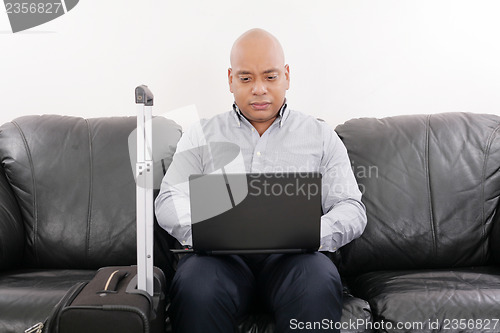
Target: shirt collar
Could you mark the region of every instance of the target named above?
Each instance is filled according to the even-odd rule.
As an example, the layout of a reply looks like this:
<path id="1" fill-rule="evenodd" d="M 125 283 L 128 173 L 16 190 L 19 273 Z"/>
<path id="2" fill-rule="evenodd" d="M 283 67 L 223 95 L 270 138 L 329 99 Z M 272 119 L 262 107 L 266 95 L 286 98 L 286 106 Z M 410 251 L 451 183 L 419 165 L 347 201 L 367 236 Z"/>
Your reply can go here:
<path id="1" fill-rule="evenodd" d="M 278 113 L 279 124 L 280 128 L 281 128 L 283 124 L 288 117 L 289 113 L 288 110 L 286 97 L 284 101 L 284 102 Z M 236 123 L 237 127 L 241 127 L 241 123 L 242 119 L 245 119 L 239 108 L 235 102 L 233 104 L 233 113 Z"/>

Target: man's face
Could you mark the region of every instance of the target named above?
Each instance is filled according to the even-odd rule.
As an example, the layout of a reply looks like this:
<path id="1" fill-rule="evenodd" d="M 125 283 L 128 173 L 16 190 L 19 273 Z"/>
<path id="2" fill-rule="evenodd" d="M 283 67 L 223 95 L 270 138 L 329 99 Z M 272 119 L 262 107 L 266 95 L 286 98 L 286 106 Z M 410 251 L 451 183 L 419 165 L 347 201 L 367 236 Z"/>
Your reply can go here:
<path id="1" fill-rule="evenodd" d="M 251 44 L 240 47 L 232 59 L 232 67 L 228 71 L 228 75 L 230 90 L 233 94 L 236 103 L 243 114 L 251 122 L 264 122 L 269 121 L 275 117 L 280 109 L 284 102 L 286 90 L 289 88 L 289 66 L 283 64 L 283 59 L 274 47 L 268 47 L 261 45 L 253 45 Z"/>

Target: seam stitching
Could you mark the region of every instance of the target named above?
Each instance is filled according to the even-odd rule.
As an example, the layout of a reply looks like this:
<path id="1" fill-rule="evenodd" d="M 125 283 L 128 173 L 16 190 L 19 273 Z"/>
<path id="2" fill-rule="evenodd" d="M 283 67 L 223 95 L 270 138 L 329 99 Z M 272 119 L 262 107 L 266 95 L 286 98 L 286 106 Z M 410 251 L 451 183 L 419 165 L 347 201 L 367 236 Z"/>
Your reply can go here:
<path id="1" fill-rule="evenodd" d="M 430 174 L 430 160 L 429 156 L 430 144 L 430 123 L 431 115 L 428 115 L 426 123 L 425 144 L 425 157 L 424 155 L 425 162 L 425 166 L 427 182 L 428 198 L 429 204 L 430 224 L 432 236 L 433 248 L 434 256 L 434 260 L 437 260 L 437 243 L 436 239 L 437 237 L 436 232 L 436 228 L 433 213 L 433 207 L 432 194 Z"/>
<path id="2" fill-rule="evenodd" d="M 90 249 L 90 238 L 92 223 L 92 209 L 93 203 L 92 199 L 93 189 L 93 155 L 92 136 L 91 132 L 90 125 L 87 119 L 85 119 L 88 131 L 89 153 L 89 186 L 88 209 L 87 223 L 86 238 L 86 264 L 89 265 Z"/>

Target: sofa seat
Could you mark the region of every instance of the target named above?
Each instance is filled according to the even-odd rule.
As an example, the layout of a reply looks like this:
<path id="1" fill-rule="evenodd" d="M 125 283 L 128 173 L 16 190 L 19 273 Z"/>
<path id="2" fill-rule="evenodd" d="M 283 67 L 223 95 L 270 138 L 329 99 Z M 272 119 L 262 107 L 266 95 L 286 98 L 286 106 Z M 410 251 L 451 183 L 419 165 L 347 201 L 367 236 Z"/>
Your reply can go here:
<path id="1" fill-rule="evenodd" d="M 0 314 L 0 332 L 4 333 L 13 332 L 22 332 L 29 327 L 27 324 L 32 325 L 45 320 L 58 302 L 72 286 L 78 282 L 90 280 L 95 274 L 95 270 L 54 270 L 48 269 L 40 270 L 27 270 L 11 271 L 0 274 L 0 308 L 2 311 Z"/>
<path id="2" fill-rule="evenodd" d="M 369 301 L 376 322 L 391 322 L 392 330 L 386 325 L 384 332 L 478 332 L 500 332 L 500 311 L 498 307 L 500 303 L 500 266 L 483 266 L 481 267 L 445 269 L 369 272 L 356 277 L 351 283 L 357 295 Z M 405 323 L 408 327 L 401 329 L 396 329 L 397 323 Z M 423 327 L 409 326 L 422 323 Z"/>

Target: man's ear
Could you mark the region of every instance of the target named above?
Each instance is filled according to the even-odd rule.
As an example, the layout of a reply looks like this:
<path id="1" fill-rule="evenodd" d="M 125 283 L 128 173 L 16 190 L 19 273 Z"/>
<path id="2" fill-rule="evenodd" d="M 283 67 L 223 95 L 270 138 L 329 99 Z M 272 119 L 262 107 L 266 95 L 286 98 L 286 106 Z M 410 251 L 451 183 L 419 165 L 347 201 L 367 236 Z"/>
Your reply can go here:
<path id="1" fill-rule="evenodd" d="M 233 93 L 232 86 L 232 68 L 228 68 L 228 80 L 230 92 Z"/>
<path id="2" fill-rule="evenodd" d="M 287 82 L 287 84 L 286 89 L 288 90 L 289 89 L 290 81 L 290 75 L 289 66 L 287 63 L 284 68 L 285 68 L 285 78 Z"/>

